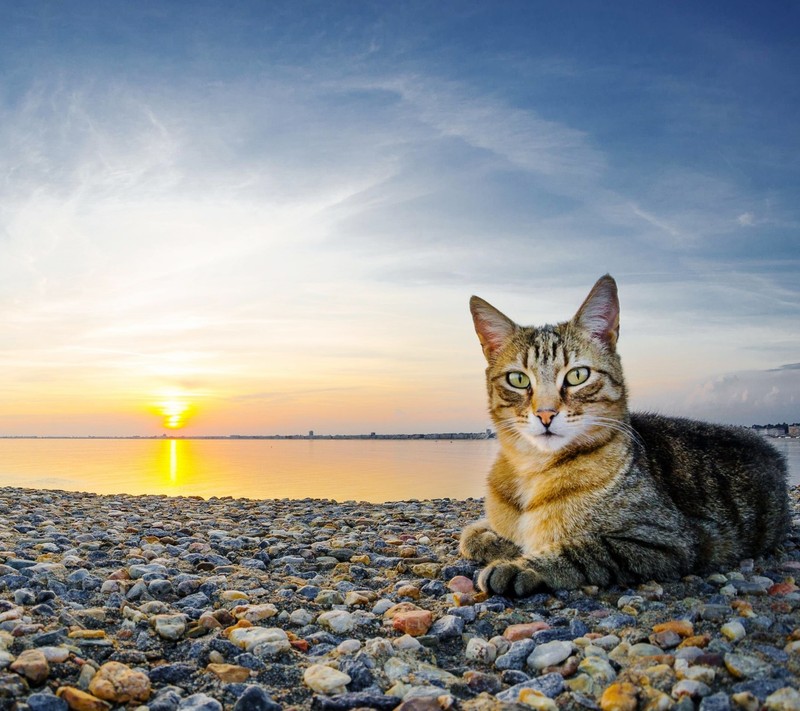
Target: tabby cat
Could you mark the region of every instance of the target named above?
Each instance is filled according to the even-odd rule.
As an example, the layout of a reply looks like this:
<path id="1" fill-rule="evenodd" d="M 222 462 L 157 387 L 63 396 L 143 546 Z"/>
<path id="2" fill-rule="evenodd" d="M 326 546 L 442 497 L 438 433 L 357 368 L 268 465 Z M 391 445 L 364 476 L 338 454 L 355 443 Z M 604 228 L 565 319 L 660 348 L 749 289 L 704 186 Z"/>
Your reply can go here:
<path id="1" fill-rule="evenodd" d="M 772 550 L 781 543 L 789 521 L 785 463 L 779 453 L 756 434 L 743 429 L 642 413 L 629 413 L 620 358 L 616 350 L 619 326 L 619 306 L 615 281 L 607 274 L 597 282 L 571 322 L 539 327 L 520 327 L 481 298 L 472 297 L 470 311 L 489 366 L 486 371 L 490 410 L 501 449 L 487 480 L 486 518 L 469 525 L 462 533 L 460 547 L 464 556 L 486 565 L 479 577 L 479 586 L 487 592 L 524 597 L 543 587 L 554 589 L 671 578 L 691 573 L 705 573 Z"/>

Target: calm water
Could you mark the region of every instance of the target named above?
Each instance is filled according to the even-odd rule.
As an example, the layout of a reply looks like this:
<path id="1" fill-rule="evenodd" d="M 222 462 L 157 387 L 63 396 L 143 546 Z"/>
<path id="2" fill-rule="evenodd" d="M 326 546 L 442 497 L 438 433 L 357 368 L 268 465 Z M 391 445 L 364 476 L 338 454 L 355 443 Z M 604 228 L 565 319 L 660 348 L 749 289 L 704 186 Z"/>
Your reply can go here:
<path id="1" fill-rule="evenodd" d="M 408 499 L 479 497 L 483 494 L 484 479 L 498 449 L 495 440 L 446 441 L 386 440 L 382 441 L 264 440 L 25 440 L 0 440 L 0 485 L 110 493 L 224 496 L 259 498 L 319 498 L 364 500 L 377 502 Z M 791 483 L 800 483 L 800 439 L 781 439 L 770 441 L 788 457 Z"/>

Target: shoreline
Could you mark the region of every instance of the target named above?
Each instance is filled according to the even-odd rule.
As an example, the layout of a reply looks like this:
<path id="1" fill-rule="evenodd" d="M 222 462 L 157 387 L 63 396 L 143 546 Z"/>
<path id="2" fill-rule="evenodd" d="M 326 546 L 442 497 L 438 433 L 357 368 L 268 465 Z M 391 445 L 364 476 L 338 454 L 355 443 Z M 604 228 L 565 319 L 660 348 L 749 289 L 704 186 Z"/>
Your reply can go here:
<path id="1" fill-rule="evenodd" d="M 600 709 L 710 711 L 800 708 L 800 592 L 793 580 L 800 575 L 800 488 L 791 488 L 795 525 L 780 556 L 770 560 L 743 561 L 737 568 L 707 576 L 637 586 L 539 594 L 525 600 L 485 599 L 471 588 L 476 566 L 457 557 L 458 535 L 463 525 L 481 515 L 482 499 L 373 502 L 108 494 L 0 486 L 0 709 L 130 708 L 151 711 L 384 708 L 485 710 L 537 708 L 543 711 L 593 711 Z"/>

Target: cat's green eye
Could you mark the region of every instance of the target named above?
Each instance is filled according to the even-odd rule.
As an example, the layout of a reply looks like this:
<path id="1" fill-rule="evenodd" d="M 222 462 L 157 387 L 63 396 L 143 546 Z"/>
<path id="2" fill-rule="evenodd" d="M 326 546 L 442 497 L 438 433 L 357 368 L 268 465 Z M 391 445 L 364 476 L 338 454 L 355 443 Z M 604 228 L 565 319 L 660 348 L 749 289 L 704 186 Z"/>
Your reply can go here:
<path id="1" fill-rule="evenodd" d="M 516 371 L 507 374 L 506 378 L 508 383 L 515 388 L 524 389 L 530 385 L 530 378 L 524 373 Z"/>
<path id="2" fill-rule="evenodd" d="M 571 370 L 566 374 L 565 379 L 566 383 L 571 386 L 576 386 L 585 382 L 589 378 L 590 372 L 589 368 L 585 367 L 578 367 Z"/>

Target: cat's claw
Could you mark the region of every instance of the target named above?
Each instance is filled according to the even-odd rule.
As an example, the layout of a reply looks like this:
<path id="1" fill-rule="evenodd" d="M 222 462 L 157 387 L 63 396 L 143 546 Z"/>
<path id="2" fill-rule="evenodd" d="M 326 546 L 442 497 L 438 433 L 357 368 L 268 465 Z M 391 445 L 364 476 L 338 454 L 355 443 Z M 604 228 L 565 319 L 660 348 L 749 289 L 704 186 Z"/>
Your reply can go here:
<path id="1" fill-rule="evenodd" d="M 545 586 L 544 580 L 526 561 L 522 562 L 504 560 L 491 563 L 481 571 L 478 580 L 478 585 L 480 589 L 487 593 L 519 598 L 528 597 Z"/>
<path id="2" fill-rule="evenodd" d="M 519 547 L 511 541 L 500 536 L 492 530 L 485 520 L 481 520 L 467 526 L 462 533 L 460 541 L 460 552 L 465 557 L 483 564 L 500 559 L 508 559 L 517 557 L 521 552 Z"/>

